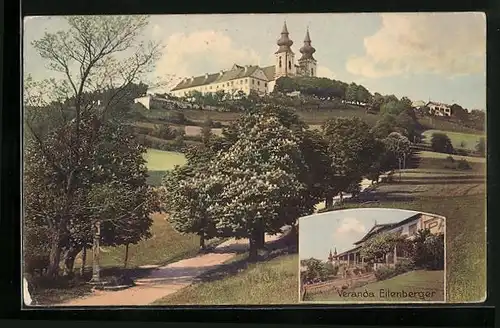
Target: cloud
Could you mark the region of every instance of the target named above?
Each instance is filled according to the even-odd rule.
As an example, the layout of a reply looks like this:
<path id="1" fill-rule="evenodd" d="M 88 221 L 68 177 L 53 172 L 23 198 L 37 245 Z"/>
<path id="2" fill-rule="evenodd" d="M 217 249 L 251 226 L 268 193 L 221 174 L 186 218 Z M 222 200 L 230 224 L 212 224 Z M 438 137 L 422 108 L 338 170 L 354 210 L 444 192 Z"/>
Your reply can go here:
<path id="1" fill-rule="evenodd" d="M 371 78 L 377 78 L 386 76 L 403 75 L 410 73 L 428 73 L 443 74 L 449 76 L 465 75 L 485 72 L 486 53 L 486 25 L 484 13 L 420 13 L 416 14 L 381 14 L 382 26 L 378 32 L 364 39 L 365 55 L 349 57 L 345 67 L 350 73 Z"/>
<path id="2" fill-rule="evenodd" d="M 335 77 L 335 73 L 328 68 L 324 66 L 318 65 L 317 70 L 317 76 L 320 77 L 326 77 L 324 78 L 334 79 Z"/>
<path id="3" fill-rule="evenodd" d="M 230 69 L 234 63 L 242 65 L 260 65 L 260 57 L 254 50 L 239 46 L 227 35 L 222 32 L 211 30 L 201 30 L 189 34 L 179 33 L 173 34 L 163 41 L 165 48 L 164 52 L 157 65 L 156 72 L 158 76 L 174 75 L 181 78 L 189 76 L 201 75 L 207 73 L 217 72 L 224 69 Z M 162 33 L 154 26 L 152 33 L 155 35 Z"/>
<path id="4" fill-rule="evenodd" d="M 344 218 L 341 223 L 339 227 L 335 230 L 335 234 L 343 234 L 341 235 L 349 234 L 353 233 L 358 234 L 366 232 L 366 229 L 362 222 L 355 218 Z"/>

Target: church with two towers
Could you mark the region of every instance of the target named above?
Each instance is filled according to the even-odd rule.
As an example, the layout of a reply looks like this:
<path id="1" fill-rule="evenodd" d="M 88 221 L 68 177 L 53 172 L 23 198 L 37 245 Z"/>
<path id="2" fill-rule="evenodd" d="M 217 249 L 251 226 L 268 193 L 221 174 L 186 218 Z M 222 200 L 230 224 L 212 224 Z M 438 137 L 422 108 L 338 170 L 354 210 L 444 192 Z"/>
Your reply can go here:
<path id="1" fill-rule="evenodd" d="M 307 29 L 303 45 L 299 50 L 301 54 L 300 58 L 296 61 L 295 54 L 292 50 L 293 41 L 290 39 L 287 26 L 285 21 L 282 29 L 280 38 L 277 41 L 278 48 L 275 54 L 276 61 L 274 65 L 263 67 L 255 65 L 248 65 L 242 66 L 235 63 L 229 70 L 222 70 L 216 73 L 209 73 L 199 76 L 194 76 L 185 78 L 176 85 L 170 92 L 174 96 L 180 97 L 189 95 L 190 92 L 197 91 L 204 94 L 209 93 L 214 93 L 220 91 L 234 95 L 241 91 L 247 95 L 254 91 L 260 95 L 265 95 L 273 91 L 276 80 L 282 77 L 305 76 L 315 77 L 317 74 L 317 62 L 313 55 L 317 51 L 311 44 L 309 29 Z"/>

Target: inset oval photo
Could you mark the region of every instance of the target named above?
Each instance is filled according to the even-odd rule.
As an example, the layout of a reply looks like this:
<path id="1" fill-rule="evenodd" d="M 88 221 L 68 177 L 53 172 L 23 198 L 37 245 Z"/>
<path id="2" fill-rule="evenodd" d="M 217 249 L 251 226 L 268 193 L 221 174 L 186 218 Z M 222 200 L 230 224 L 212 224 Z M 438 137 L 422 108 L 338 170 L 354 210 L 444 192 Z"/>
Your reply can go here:
<path id="1" fill-rule="evenodd" d="M 304 217 L 299 220 L 299 248 L 300 266 L 299 298 L 301 302 L 324 303 L 441 303 L 446 301 L 446 217 L 433 214 L 396 209 L 365 208 L 361 209 L 340 210 Z"/>

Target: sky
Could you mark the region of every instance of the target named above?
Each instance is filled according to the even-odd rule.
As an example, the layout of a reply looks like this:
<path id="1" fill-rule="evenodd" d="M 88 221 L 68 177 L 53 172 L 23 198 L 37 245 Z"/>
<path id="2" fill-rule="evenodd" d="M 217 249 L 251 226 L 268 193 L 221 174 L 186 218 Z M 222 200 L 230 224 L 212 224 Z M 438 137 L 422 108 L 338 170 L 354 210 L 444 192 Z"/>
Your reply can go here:
<path id="1" fill-rule="evenodd" d="M 142 36 L 146 40 L 161 42 L 165 47 L 162 55 L 156 66 L 155 77 L 174 75 L 178 79 L 229 69 L 233 64 L 269 66 L 275 63 L 274 54 L 278 47 L 275 43 L 279 37 L 284 21 L 286 21 L 297 60 L 308 26 L 318 65 L 318 76 L 333 78 L 349 83 L 353 82 L 364 85 L 373 93 L 393 94 L 399 97 L 406 96 L 413 100 L 433 100 L 451 104 L 455 102 L 468 109 L 486 109 L 486 19 L 483 13 L 355 13 L 343 14 L 228 14 L 206 15 L 153 15 Z M 36 79 L 43 79 L 55 75 L 46 68 L 45 63 L 30 43 L 42 37 L 45 32 L 53 32 L 68 28 L 63 17 L 30 17 L 24 21 L 24 70 Z"/>
<path id="2" fill-rule="evenodd" d="M 333 253 L 336 247 L 338 254 L 354 247 L 353 243 L 361 239 L 375 224 L 394 223 L 401 221 L 419 212 L 396 209 L 389 209 L 367 208 L 365 209 L 350 209 L 323 213 L 301 218 L 299 220 L 299 255 L 300 259 L 307 259 L 312 257 L 322 260 L 327 260 L 330 250 Z"/>

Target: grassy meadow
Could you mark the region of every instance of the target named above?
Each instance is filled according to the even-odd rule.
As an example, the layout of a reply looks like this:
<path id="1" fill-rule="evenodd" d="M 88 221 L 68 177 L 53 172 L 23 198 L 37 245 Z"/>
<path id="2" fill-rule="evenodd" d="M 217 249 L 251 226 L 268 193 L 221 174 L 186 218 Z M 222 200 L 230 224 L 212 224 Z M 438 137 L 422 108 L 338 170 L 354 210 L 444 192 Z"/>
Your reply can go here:
<path id="1" fill-rule="evenodd" d="M 388 302 L 396 303 L 403 302 L 409 303 L 422 302 L 443 302 L 445 290 L 444 279 L 444 271 L 440 270 L 432 271 L 420 270 L 416 270 L 399 275 L 389 279 L 368 284 L 364 286 L 353 289 L 352 292 L 359 292 L 363 293 L 365 291 L 372 292 L 376 297 L 364 297 L 360 298 L 339 296 L 338 291 L 332 290 L 326 292 L 310 294 L 306 296 L 306 301 L 315 302 Z M 412 297 L 390 297 L 381 298 L 379 294 L 381 289 L 385 289 L 386 291 L 397 292 L 403 291 L 407 292 L 429 292 L 433 293 L 431 297 L 423 299 Z"/>
<path id="2" fill-rule="evenodd" d="M 292 304 L 298 302 L 298 277 L 297 273 L 298 263 L 298 255 L 284 255 L 268 261 L 254 264 L 250 264 L 247 268 L 233 275 L 209 282 L 201 282 L 185 288 L 178 292 L 156 301 L 153 305 L 240 305 L 263 304 Z"/>
<path id="3" fill-rule="evenodd" d="M 478 142 L 480 138 L 484 138 L 486 134 L 477 134 L 458 132 L 447 131 L 437 130 L 427 130 L 422 133 L 423 137 L 423 142 L 429 144 L 431 143 L 431 138 L 433 133 L 442 133 L 447 135 L 450 139 L 454 148 L 461 148 L 469 150 L 475 150 L 475 147 Z"/>
<path id="4" fill-rule="evenodd" d="M 148 149 L 144 157 L 147 162 L 148 173 L 149 175 L 148 179 L 148 183 L 155 186 L 159 186 L 166 171 L 173 169 L 177 165 L 183 165 L 187 162 L 185 156 L 181 153 L 168 151 L 164 151 L 155 149 Z"/>
<path id="5" fill-rule="evenodd" d="M 166 214 L 162 213 L 156 213 L 152 215 L 153 223 L 151 229 L 152 237 L 137 244 L 129 246 L 128 267 L 131 268 L 148 265 L 163 265 L 188 257 L 196 255 L 199 249 L 199 236 L 191 234 L 181 234 L 175 231 L 166 219 Z M 125 246 L 119 246 L 117 247 L 102 247 L 100 263 L 102 267 L 123 267 L 125 256 Z M 86 267 L 92 268 L 92 258 L 88 257 L 86 263 Z M 79 256 L 75 262 L 75 266 L 81 267 L 81 261 Z"/>

